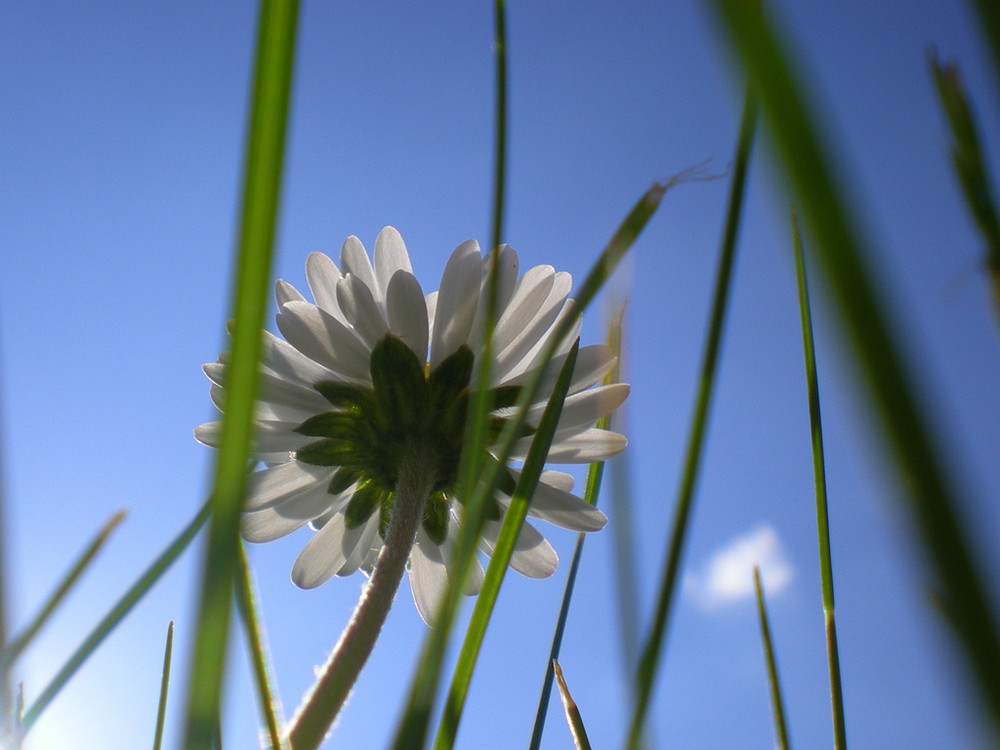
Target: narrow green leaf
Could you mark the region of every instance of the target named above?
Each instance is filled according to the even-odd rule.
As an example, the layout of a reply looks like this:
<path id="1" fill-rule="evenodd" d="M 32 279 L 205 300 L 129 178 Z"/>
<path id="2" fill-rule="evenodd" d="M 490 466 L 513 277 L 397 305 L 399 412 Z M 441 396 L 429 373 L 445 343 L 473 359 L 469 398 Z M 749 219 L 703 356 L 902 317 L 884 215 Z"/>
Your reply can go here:
<path id="1" fill-rule="evenodd" d="M 561 370 L 557 382 L 537 429 L 499 533 L 456 665 L 444 713 L 435 744 L 436 750 L 447 750 L 453 747 L 466 697 L 483 639 L 518 538 L 526 518 L 532 495 L 542 472 L 572 378 L 579 347 L 577 339 Z"/>
<path id="2" fill-rule="evenodd" d="M 793 210 L 792 215 L 792 227 L 808 393 L 816 496 L 816 505 L 823 607 L 830 677 L 832 710 L 834 729 L 834 747 L 838 750 L 846 750 L 846 725 L 843 701 L 838 642 L 836 631 L 832 563 L 821 413 L 811 315 L 806 272 L 797 217 Z"/>
<path id="3" fill-rule="evenodd" d="M 124 510 L 118 512 L 105 523 L 94 538 L 77 559 L 35 616 L 0 654 L 0 669 L 7 670 L 36 636 L 95 558 L 97 554 L 107 541 L 114 530 L 124 519 L 127 514 Z"/>
<path id="4" fill-rule="evenodd" d="M 748 93 L 744 103 L 719 264 L 715 286 L 711 317 L 702 364 L 684 465 L 653 622 L 641 652 L 637 673 L 635 700 L 626 746 L 631 750 L 639 747 L 673 602 L 675 586 L 687 533 L 704 443 L 727 307 L 748 166 L 754 139 L 756 119 L 756 104 Z"/>
<path id="5" fill-rule="evenodd" d="M 994 82 L 1000 82 L 1000 4 L 992 0 L 974 0 L 973 3 L 979 15 L 981 27 L 985 36 L 989 43 L 994 59 Z"/>
<path id="6" fill-rule="evenodd" d="M 258 615 L 256 584 L 246 556 L 245 546 L 241 543 L 239 547 L 238 564 L 239 568 L 235 588 L 237 608 L 244 627 L 251 660 L 260 709 L 265 721 L 271 750 L 290 750 L 290 745 L 282 738 L 281 727 L 283 723 L 281 701 L 273 687 L 274 683 L 265 633 Z"/>
<path id="7" fill-rule="evenodd" d="M 539 750 L 546 719 L 554 674 L 554 664 L 560 655 L 561 643 L 564 632 L 583 548 L 587 534 L 579 533 L 577 539 L 569 568 L 567 579 L 551 645 L 531 738 L 528 750 Z M 608 345 L 618 360 L 612 371 L 603 380 L 604 385 L 620 382 L 622 349 L 622 329 L 624 310 L 624 304 L 609 326 Z M 589 464 L 583 500 L 596 507 L 604 469 L 605 462 Z M 600 419 L 595 426 L 600 429 L 608 429 L 612 421 L 611 415 Z"/>
<path id="8" fill-rule="evenodd" d="M 989 592 L 993 590 L 974 558 L 960 514 L 961 500 L 946 473 L 941 450 L 932 439 L 933 432 L 917 402 L 914 385 L 875 290 L 879 287 L 867 266 L 868 249 L 861 238 L 816 127 L 816 120 L 801 92 L 805 90 L 793 76 L 794 65 L 763 16 L 742 0 L 713 0 L 739 59 L 750 77 L 774 140 L 775 150 L 814 241 L 819 263 L 827 278 L 860 369 L 868 383 L 875 410 L 905 482 L 904 499 L 911 514 L 933 578 L 930 583 L 965 654 L 966 663 L 1000 740 L 1000 637 Z"/>
<path id="9" fill-rule="evenodd" d="M 578 708 L 571 696 L 561 668 L 558 662 L 553 661 L 553 667 L 561 699 L 570 731 L 576 750 L 590 750 L 591 746 Z"/>
<path id="10" fill-rule="evenodd" d="M 162 737 L 165 724 L 165 719 L 171 663 L 174 624 L 172 620 L 168 626 L 161 678 L 161 684 L 154 737 L 153 750 L 160 750 L 162 743 Z"/>
<path id="11" fill-rule="evenodd" d="M 768 619 L 760 577 L 759 568 L 754 566 L 754 580 L 756 597 L 770 690 L 775 727 L 776 739 L 776 745 L 781 750 L 789 750 L 790 746 L 786 728 L 784 705 L 780 685 Z"/>
<path id="12" fill-rule="evenodd" d="M 246 468 L 253 435 L 253 414 L 259 379 L 258 366 L 277 221 L 298 14 L 298 0 L 262 0 L 260 7 L 253 94 L 243 180 L 243 194 L 233 303 L 232 355 L 227 374 L 222 438 L 216 460 L 211 522 L 202 576 L 196 640 L 190 673 L 184 748 L 194 750 L 210 747 L 220 721 L 219 715 L 225 660 L 230 628 L 230 613 L 239 546 L 238 526 L 247 477 Z"/>
<path id="13" fill-rule="evenodd" d="M 211 511 L 210 503 L 206 503 L 189 523 L 157 558 L 150 565 L 89 634 L 34 702 L 23 714 L 22 723 L 23 731 L 27 732 L 46 708 L 77 670 L 96 649 L 104 639 L 124 618 L 138 602 L 181 555 L 208 519 Z"/>

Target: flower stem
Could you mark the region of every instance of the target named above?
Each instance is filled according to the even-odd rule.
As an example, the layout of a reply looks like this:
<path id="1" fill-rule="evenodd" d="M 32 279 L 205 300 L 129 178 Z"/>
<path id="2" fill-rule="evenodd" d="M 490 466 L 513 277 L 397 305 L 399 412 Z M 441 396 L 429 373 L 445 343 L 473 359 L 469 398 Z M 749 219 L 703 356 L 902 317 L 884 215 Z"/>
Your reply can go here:
<path id="1" fill-rule="evenodd" d="M 294 750 L 313 750 L 319 746 L 346 699 L 375 644 L 402 578 L 415 536 L 423 516 L 423 508 L 432 486 L 437 463 L 430 455 L 426 446 L 414 445 L 400 464 L 393 508 L 384 543 L 368 581 L 349 621 L 320 673 L 319 677 L 290 722 L 287 735 Z"/>

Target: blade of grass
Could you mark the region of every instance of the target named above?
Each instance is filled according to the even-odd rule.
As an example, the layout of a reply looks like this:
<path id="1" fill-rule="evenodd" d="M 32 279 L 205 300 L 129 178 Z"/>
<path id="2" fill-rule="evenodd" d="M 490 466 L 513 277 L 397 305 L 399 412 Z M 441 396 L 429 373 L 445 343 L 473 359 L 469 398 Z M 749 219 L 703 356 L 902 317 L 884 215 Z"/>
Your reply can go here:
<path id="1" fill-rule="evenodd" d="M 577 538 L 568 573 L 567 579 L 551 645 L 531 738 L 528 750 L 538 750 L 544 729 L 554 674 L 553 663 L 558 660 L 562 641 L 583 548 L 587 534 L 581 532 Z M 621 347 L 624 304 L 609 326 L 608 345 L 618 360 L 613 369 L 603 380 L 604 385 L 620 382 L 622 348 Z M 583 500 L 596 507 L 604 469 L 605 462 L 589 464 Z M 600 429 L 609 429 L 611 421 L 610 415 L 600 419 L 595 426 Z"/>
<path id="2" fill-rule="evenodd" d="M 20 655 L 46 623 L 56 609 L 89 566 L 115 529 L 124 519 L 127 514 L 124 510 L 118 512 L 105 523 L 91 542 L 75 562 L 32 620 L 26 625 L 21 633 L 11 640 L 7 648 L 0 653 L 0 669 L 7 670 Z"/>
<path id="3" fill-rule="evenodd" d="M 983 573 L 974 560 L 971 546 L 959 515 L 959 496 L 950 485 L 939 450 L 931 439 L 932 431 L 918 406 L 914 387 L 875 291 L 878 287 L 866 265 L 867 249 L 858 233 L 807 104 L 787 54 L 763 16 L 741 0 L 713 0 L 735 52 L 750 77 L 774 139 L 776 154 L 814 240 L 816 252 L 831 288 L 860 369 L 866 379 L 884 431 L 908 490 L 904 496 L 932 575 L 932 585 L 966 657 L 966 662 L 999 739 L 1000 729 L 1000 637 Z"/>
<path id="4" fill-rule="evenodd" d="M 711 315 L 682 477 L 653 622 L 641 652 L 637 673 L 634 707 L 625 747 L 632 749 L 639 747 L 664 641 L 683 549 L 685 543 L 704 443 L 728 299 L 748 166 L 754 139 L 757 107 L 748 92 L 744 103 L 716 282 Z"/>
<path id="5" fill-rule="evenodd" d="M 570 384 L 580 344 L 577 340 L 562 367 L 551 397 L 540 421 L 501 527 L 458 658 L 444 712 L 435 743 L 436 750 L 448 750 L 454 746 L 460 720 L 482 642 L 518 538 L 526 518 L 530 500 L 542 472 Z"/>
<path id="6" fill-rule="evenodd" d="M 590 750 L 591 746 L 578 708 L 571 696 L 561 668 L 558 662 L 553 661 L 553 667 L 561 699 L 570 731 L 576 750 Z"/>
<path id="7" fill-rule="evenodd" d="M 846 727 L 835 617 L 834 591 L 822 425 L 814 342 L 807 279 L 800 233 L 796 213 L 792 211 L 792 228 L 808 394 L 816 495 L 816 505 L 823 609 L 829 666 L 833 723 L 834 727 L 834 747 L 838 750 L 846 750 Z"/>
<path id="8" fill-rule="evenodd" d="M 467 514 L 450 571 L 449 585 L 435 623 L 424 643 L 419 664 L 396 736 L 393 747 L 399 750 L 422 747 L 425 739 L 435 696 L 449 631 L 464 587 L 464 581 L 474 557 L 479 534 L 479 525 L 468 516 L 474 515 L 473 509 L 484 507 L 486 496 L 494 490 L 499 467 L 505 463 L 529 405 L 535 399 L 546 368 L 540 366 L 523 385 L 515 416 L 508 421 L 495 446 L 496 462 L 491 462 L 478 482 L 467 504 Z M 576 303 L 553 334 L 540 361 L 550 362 L 553 354 L 655 212 L 667 190 L 681 182 L 704 179 L 703 173 L 695 169 L 680 174 L 661 184 L 656 184 L 642 196 L 613 237 L 581 286 Z"/>
<path id="9" fill-rule="evenodd" d="M 168 690 L 170 674 L 174 624 L 172 620 L 168 626 L 162 671 L 161 684 L 154 737 L 153 750 L 160 750 L 162 743 L 162 738 L 165 722 Z"/>
<path id="10" fill-rule="evenodd" d="M 234 320 L 231 361 L 227 373 L 222 439 L 217 456 L 212 497 L 212 517 L 204 563 L 198 610 L 198 623 L 189 687 L 184 747 L 193 750 L 209 747 L 218 722 L 239 543 L 238 526 L 247 477 L 246 469 L 253 433 L 252 420 L 259 378 L 258 366 L 277 221 L 293 66 L 298 10 L 298 0 L 261 0 L 253 95 L 243 179 L 243 194 L 236 277 L 232 306 Z"/>
<path id="11" fill-rule="evenodd" d="M 992 0 L 974 0 L 974 5 L 979 14 L 981 27 L 991 49 L 994 59 L 996 82 L 1000 82 L 1000 5 Z"/>
<path id="12" fill-rule="evenodd" d="M 180 556 L 207 520 L 211 511 L 209 503 L 205 503 L 192 520 L 151 564 L 125 593 L 90 633 L 30 707 L 23 713 L 22 724 L 24 733 L 29 730 L 44 710 L 78 669 L 101 643 Z"/>
<path id="13" fill-rule="evenodd" d="M 784 706 L 768 619 L 760 576 L 759 568 L 754 565 L 754 583 L 763 644 L 765 655 L 769 686 L 771 695 L 777 746 L 781 750 L 789 750 L 790 746 L 786 727 Z"/>
<path id="14" fill-rule="evenodd" d="M 236 581 L 236 601 L 239 614 L 244 626 L 261 711 L 265 720 L 270 746 L 274 750 L 289 750 L 290 746 L 282 737 L 280 728 L 283 723 L 281 703 L 273 688 L 274 684 L 266 638 L 261 621 L 257 613 L 257 597 L 255 581 L 247 559 L 245 546 L 241 543 L 238 549 L 238 573 Z"/>
<path id="15" fill-rule="evenodd" d="M 997 212 L 993 186 L 988 175 L 977 122 L 957 64 L 941 62 L 932 50 L 927 57 L 943 108 L 948 118 L 952 133 L 951 157 L 955 171 L 969 210 L 983 237 L 987 251 L 986 265 L 993 281 L 996 298 L 997 312 L 1000 313 L 1000 222 Z"/>

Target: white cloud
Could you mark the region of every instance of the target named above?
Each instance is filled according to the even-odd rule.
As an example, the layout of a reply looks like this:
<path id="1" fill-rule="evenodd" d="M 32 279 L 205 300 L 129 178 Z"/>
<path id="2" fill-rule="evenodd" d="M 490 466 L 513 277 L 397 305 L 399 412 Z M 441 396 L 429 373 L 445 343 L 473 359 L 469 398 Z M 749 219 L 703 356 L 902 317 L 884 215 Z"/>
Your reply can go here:
<path id="1" fill-rule="evenodd" d="M 789 585 L 794 577 L 794 569 L 784 553 L 777 535 L 772 526 L 764 525 L 734 539 L 728 544 L 715 552 L 700 572 L 689 573 L 684 580 L 685 591 L 704 609 L 714 609 L 720 606 L 754 598 L 753 570 L 755 565 L 759 568 L 765 593 L 769 598 L 780 593 Z"/>

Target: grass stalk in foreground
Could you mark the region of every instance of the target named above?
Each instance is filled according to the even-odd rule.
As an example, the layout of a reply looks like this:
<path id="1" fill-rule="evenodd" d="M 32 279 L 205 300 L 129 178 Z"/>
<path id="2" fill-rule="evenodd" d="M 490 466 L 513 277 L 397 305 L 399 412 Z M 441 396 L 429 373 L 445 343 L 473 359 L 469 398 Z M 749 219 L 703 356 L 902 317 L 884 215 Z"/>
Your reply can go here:
<path id="1" fill-rule="evenodd" d="M 453 747 L 472 676 L 486 630 L 517 541 L 527 515 L 529 504 L 545 465 L 545 461 L 569 390 L 580 344 L 578 339 L 566 359 L 560 372 L 554 390 L 541 418 L 502 524 L 474 609 L 459 655 L 435 744 L 436 750 L 449 750 Z"/>
<path id="2" fill-rule="evenodd" d="M 578 708 L 571 696 L 561 668 L 557 661 L 553 661 L 552 665 L 558 686 L 560 696 L 564 709 L 567 721 L 576 750 L 591 750 L 591 746 Z"/>
<path id="3" fill-rule="evenodd" d="M 834 590 L 822 425 L 814 342 L 807 279 L 797 216 L 793 210 L 792 217 L 793 243 L 796 269 L 810 416 L 815 484 L 817 521 L 823 610 L 828 656 L 835 750 L 846 750 L 846 727 L 835 615 Z"/>
<path id="4" fill-rule="evenodd" d="M 905 484 L 903 496 L 932 579 L 929 583 L 965 656 L 965 664 L 991 721 L 996 741 L 1000 741 L 1000 638 L 991 593 L 994 589 L 975 560 L 968 535 L 960 517 L 960 499 L 945 470 L 942 452 L 932 439 L 933 431 L 917 403 L 915 387 L 876 292 L 878 287 L 864 260 L 870 254 L 856 227 L 843 192 L 833 172 L 832 163 L 803 94 L 804 89 L 794 77 L 792 61 L 762 14 L 742 0 L 713 0 L 735 54 L 751 80 L 775 143 L 775 152 L 814 241 L 814 245 L 854 351 L 859 371 L 864 374 L 887 444 L 891 448 Z"/>
<path id="5" fill-rule="evenodd" d="M 23 732 L 27 732 L 33 725 L 47 706 L 56 696 L 78 669 L 101 643 L 180 556 L 191 542 L 210 516 L 210 503 L 205 503 L 196 515 L 159 556 L 151 564 L 99 622 L 28 709 L 24 712 L 21 724 Z"/>
<path id="6" fill-rule="evenodd" d="M 266 639 L 261 621 L 258 616 L 256 587 L 253 575 L 248 562 L 245 546 L 241 542 L 239 546 L 238 571 L 235 590 L 237 609 L 244 626 L 261 713 L 264 718 L 271 750 L 288 750 L 288 744 L 282 740 L 280 728 L 283 722 L 281 716 L 281 703 L 272 687 L 273 681 Z"/>
<path id="7" fill-rule="evenodd" d="M 754 580 L 756 599 L 757 604 L 771 696 L 776 736 L 776 747 L 782 750 L 789 750 L 790 746 L 786 729 L 784 705 L 780 685 L 768 618 L 760 576 L 759 568 L 754 565 Z"/>
<path id="8" fill-rule="evenodd" d="M 214 486 L 211 495 L 212 516 L 202 572 L 198 612 L 198 624 L 189 685 L 184 747 L 188 750 L 199 750 L 210 746 L 218 724 L 239 543 L 238 528 L 247 477 L 246 468 L 253 435 L 253 415 L 259 380 L 258 366 L 277 222 L 298 15 L 298 0 L 261 0 L 252 101 L 243 178 L 243 191 L 233 303 L 232 355 L 227 375 L 221 443 L 216 457 Z"/>
<path id="9" fill-rule="evenodd" d="M 675 586 L 687 533 L 704 443 L 711 399 L 713 393 L 736 247 L 748 167 L 755 133 L 756 105 L 749 93 L 745 99 L 737 147 L 710 321 L 682 477 L 653 622 L 641 652 L 637 672 L 635 702 L 625 746 L 630 750 L 639 747 L 673 602 Z"/>
<path id="10" fill-rule="evenodd" d="M 157 717 L 154 734 L 153 750 L 161 750 L 165 719 L 171 664 L 174 624 L 172 620 L 168 626 L 163 662 L 160 693 L 158 703 Z"/>
<path id="11" fill-rule="evenodd" d="M 550 696 L 552 683 L 555 676 L 554 668 L 560 654 L 561 643 L 567 619 L 583 548 L 586 538 L 586 533 L 579 533 L 575 544 L 553 637 L 544 679 L 528 750 L 538 750 L 544 729 Z M 603 380 L 604 385 L 620 382 L 622 349 L 621 345 L 624 310 L 624 304 L 609 326 L 608 346 L 618 359 L 612 371 Z M 596 507 L 606 461 L 589 465 L 583 500 Z M 595 426 L 600 429 L 608 429 L 611 422 L 610 415 L 600 419 Z"/>
<path id="12" fill-rule="evenodd" d="M 128 514 L 124 511 L 119 511 L 102 526 L 95 537 L 80 555 L 36 615 L 0 654 L 0 669 L 6 670 L 20 655 L 46 623 L 60 604 L 93 561 L 112 533 Z"/>

